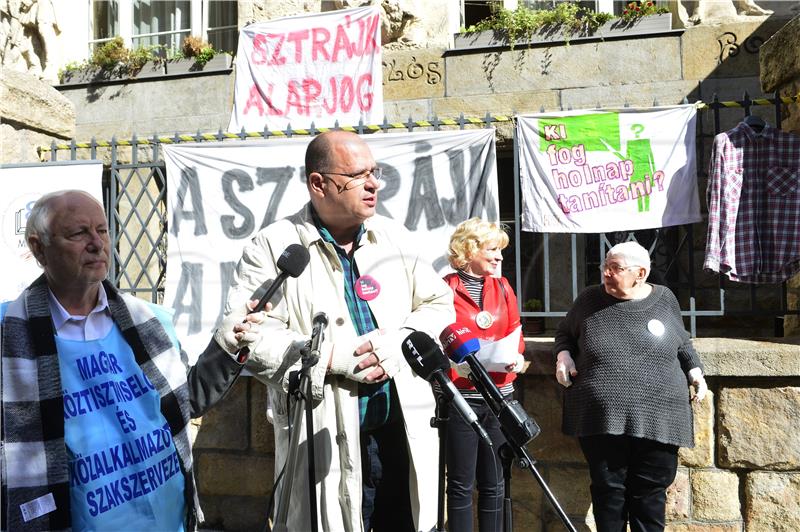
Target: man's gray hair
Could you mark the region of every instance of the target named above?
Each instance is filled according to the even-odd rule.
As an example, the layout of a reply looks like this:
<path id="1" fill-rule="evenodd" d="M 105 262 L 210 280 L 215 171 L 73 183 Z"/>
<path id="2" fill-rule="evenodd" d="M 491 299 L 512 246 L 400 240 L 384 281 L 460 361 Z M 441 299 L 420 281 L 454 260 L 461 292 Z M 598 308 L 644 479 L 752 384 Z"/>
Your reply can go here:
<path id="1" fill-rule="evenodd" d="M 623 260 L 627 266 L 636 266 L 644 268 L 646 271 L 645 278 L 649 275 L 650 271 L 651 263 L 649 252 L 637 242 L 633 241 L 620 243 L 615 245 L 609 249 L 606 255 L 606 261 L 613 257 Z"/>
<path id="2" fill-rule="evenodd" d="M 26 222 L 25 233 L 25 241 L 30 248 L 30 237 L 37 236 L 45 246 L 49 245 L 51 237 L 50 224 L 52 216 L 52 206 L 55 200 L 67 194 L 74 193 L 79 193 L 90 197 L 96 200 L 92 195 L 83 190 L 71 189 L 66 189 L 53 192 L 41 196 L 35 203 L 30 212 Z"/>

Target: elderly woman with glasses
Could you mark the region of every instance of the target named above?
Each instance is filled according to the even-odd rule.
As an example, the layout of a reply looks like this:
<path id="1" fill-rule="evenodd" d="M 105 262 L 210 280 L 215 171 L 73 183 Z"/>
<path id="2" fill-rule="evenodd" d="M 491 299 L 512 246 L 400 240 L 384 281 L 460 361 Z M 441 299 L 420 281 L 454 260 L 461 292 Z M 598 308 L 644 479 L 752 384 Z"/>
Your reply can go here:
<path id="1" fill-rule="evenodd" d="M 694 446 L 693 421 L 690 400 L 701 401 L 707 391 L 701 362 L 684 327 L 677 299 L 667 287 L 646 283 L 651 268 L 648 251 L 636 242 L 624 242 L 609 249 L 602 267 L 602 285 L 589 287 L 580 294 L 557 331 L 555 339 L 556 379 L 565 388 L 562 429 L 565 434 L 577 437 L 589 467 L 593 510 L 598 532 L 625 530 L 627 522 L 632 532 L 664 530 L 666 490 L 676 477 L 679 446 Z M 695 393 L 691 398 L 687 383 L 694 385 Z"/>

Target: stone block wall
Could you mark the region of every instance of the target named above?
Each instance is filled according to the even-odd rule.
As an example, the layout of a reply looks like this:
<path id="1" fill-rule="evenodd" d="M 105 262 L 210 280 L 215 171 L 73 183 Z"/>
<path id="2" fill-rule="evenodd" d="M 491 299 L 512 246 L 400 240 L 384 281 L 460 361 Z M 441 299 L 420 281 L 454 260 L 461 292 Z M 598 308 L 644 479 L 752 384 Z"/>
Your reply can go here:
<path id="1" fill-rule="evenodd" d="M 707 532 L 800 531 L 800 439 L 797 435 L 797 417 L 800 407 L 800 339 L 764 341 L 697 339 L 694 344 L 706 366 L 710 391 L 703 403 L 694 405 L 695 448 L 681 449 L 678 474 L 667 495 L 667 532 Z M 194 448 L 201 499 L 209 527 L 227 530 L 257 530 L 263 525 L 273 478 L 274 456 L 272 429 L 265 419 L 265 387 L 253 378 L 241 378 L 228 398 L 197 423 L 198 432 Z M 526 358 L 532 363 L 518 381 L 518 396 L 527 413 L 539 423 L 543 433 L 526 446 L 537 462 L 535 467 L 579 531 L 596 530 L 592 519 L 588 469 L 576 440 L 561 433 L 561 389 L 552 375 L 549 339 L 527 342 Z M 513 469 L 511 488 L 514 514 L 514 530 L 530 532 L 563 531 L 563 526 L 537 481 L 529 471 Z"/>

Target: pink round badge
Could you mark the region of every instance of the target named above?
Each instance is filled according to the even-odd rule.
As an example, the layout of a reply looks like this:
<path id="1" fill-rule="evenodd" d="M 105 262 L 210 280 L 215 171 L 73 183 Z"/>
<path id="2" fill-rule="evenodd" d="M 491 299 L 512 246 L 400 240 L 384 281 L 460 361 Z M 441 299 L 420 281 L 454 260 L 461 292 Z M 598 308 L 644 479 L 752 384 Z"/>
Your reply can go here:
<path id="1" fill-rule="evenodd" d="M 359 298 L 365 301 L 370 301 L 376 298 L 380 292 L 380 285 L 374 278 L 369 275 L 363 275 L 356 280 L 355 290 Z"/>

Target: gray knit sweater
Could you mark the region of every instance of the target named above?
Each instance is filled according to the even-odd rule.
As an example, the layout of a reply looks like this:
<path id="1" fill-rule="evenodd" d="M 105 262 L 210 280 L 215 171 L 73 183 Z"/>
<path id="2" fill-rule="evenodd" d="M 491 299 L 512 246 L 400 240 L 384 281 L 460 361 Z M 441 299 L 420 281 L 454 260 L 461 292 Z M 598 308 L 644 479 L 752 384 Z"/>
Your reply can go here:
<path id="1" fill-rule="evenodd" d="M 570 387 L 565 389 L 562 428 L 565 435 L 586 436 L 602 434 L 627 435 L 679 446 L 692 447 L 694 443 L 692 415 L 686 374 L 693 368 L 702 366 L 681 319 L 679 305 L 673 293 L 664 286 L 654 285 L 650 296 L 639 300 L 620 300 L 606 293 L 601 284 L 583 290 L 556 332 L 554 354 L 567 349 L 574 359 L 578 373 Z"/>

